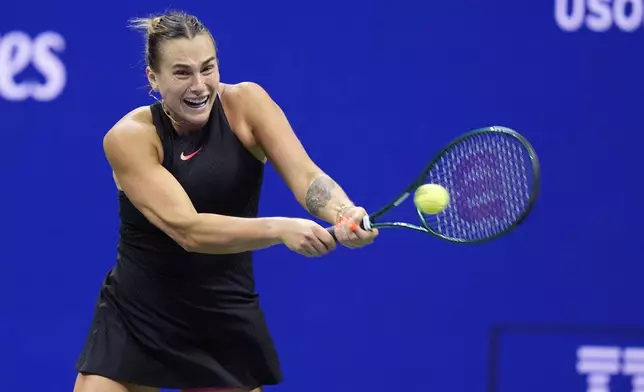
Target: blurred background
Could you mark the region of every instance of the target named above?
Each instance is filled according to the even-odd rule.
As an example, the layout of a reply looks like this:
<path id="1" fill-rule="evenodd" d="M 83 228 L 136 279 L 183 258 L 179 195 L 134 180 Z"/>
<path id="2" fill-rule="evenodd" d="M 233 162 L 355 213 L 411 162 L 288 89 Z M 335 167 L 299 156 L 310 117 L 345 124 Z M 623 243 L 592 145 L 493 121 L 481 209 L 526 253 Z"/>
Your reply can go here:
<path id="1" fill-rule="evenodd" d="M 430 391 L 511 392 L 640 391 L 644 381 L 644 305 L 641 189 L 642 176 L 643 0 L 439 1 L 378 0 L 174 2 L 144 0 L 95 3 L 5 0 L 0 31 L 0 83 L 2 204 L 5 226 L 2 237 L 0 301 L 0 391 L 71 392 L 75 375 L 74 364 L 86 337 L 100 283 L 115 261 L 118 225 L 116 193 L 102 147 L 102 136 L 119 118 L 134 107 L 153 103 L 146 87 L 142 37 L 127 28 L 127 19 L 178 7 L 200 17 L 218 41 L 223 82 L 253 81 L 263 85 L 284 110 L 314 160 L 339 182 L 355 201 L 371 211 L 388 201 L 450 140 L 473 128 L 497 124 L 517 129 L 534 143 L 543 167 L 543 191 L 535 210 L 523 227 L 494 243 L 466 248 L 413 232 L 383 231 L 374 245 L 360 250 L 339 249 L 324 259 L 304 259 L 280 246 L 256 253 L 256 275 L 260 297 L 283 362 L 285 382 L 267 391 Z M 280 178 L 268 168 L 260 215 L 306 216 Z M 411 203 L 396 212 L 396 219 L 414 219 Z"/>

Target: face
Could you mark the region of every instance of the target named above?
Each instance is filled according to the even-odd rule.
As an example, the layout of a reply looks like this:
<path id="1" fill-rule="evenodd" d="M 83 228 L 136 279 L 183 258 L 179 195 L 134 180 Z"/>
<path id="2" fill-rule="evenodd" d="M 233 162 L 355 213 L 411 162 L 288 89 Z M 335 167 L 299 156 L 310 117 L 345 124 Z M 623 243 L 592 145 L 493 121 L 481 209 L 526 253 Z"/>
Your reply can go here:
<path id="1" fill-rule="evenodd" d="M 215 48 L 212 40 L 208 34 L 201 34 L 191 39 L 178 39 L 164 42 L 160 48 L 160 60 L 157 72 L 153 72 L 148 66 L 147 72 L 150 83 L 160 94 L 174 121 L 178 122 L 180 127 L 193 128 L 201 128 L 208 120 L 211 109 L 214 103 L 219 84 L 219 72 L 216 60 Z"/>

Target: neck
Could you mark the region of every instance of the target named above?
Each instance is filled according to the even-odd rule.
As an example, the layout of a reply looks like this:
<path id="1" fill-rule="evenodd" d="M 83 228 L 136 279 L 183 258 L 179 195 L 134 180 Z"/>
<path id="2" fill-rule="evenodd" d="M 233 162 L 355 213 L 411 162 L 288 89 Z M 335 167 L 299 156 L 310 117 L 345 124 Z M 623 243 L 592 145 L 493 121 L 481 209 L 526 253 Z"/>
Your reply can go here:
<path id="1" fill-rule="evenodd" d="M 164 112 L 169 119 L 174 129 L 177 134 L 184 135 L 200 131 L 206 124 L 197 124 L 182 122 L 179 116 L 178 116 L 165 106 L 162 101 L 162 108 Z"/>

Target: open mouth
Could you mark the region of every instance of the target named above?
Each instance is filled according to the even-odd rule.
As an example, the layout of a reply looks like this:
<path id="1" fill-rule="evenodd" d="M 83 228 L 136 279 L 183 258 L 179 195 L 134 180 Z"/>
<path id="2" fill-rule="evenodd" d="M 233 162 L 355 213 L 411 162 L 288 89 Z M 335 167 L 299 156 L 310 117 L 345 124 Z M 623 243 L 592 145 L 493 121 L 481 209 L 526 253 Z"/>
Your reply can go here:
<path id="1" fill-rule="evenodd" d="M 193 109 L 198 109 L 202 108 L 206 106 L 209 98 L 209 94 L 208 96 L 197 98 L 188 98 L 183 100 L 184 103 L 189 107 Z"/>

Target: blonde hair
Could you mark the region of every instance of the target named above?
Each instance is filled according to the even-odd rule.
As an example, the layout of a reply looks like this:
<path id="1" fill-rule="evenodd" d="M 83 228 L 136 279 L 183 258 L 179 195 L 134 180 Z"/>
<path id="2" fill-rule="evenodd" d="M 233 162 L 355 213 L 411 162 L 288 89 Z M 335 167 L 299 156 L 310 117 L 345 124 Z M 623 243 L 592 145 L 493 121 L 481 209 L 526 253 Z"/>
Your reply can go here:
<path id="1" fill-rule="evenodd" d="M 170 11 L 159 15 L 140 18 L 132 18 L 129 22 L 130 27 L 143 33 L 145 38 L 145 57 L 146 63 L 153 71 L 157 71 L 160 61 L 160 48 L 163 42 L 175 39 L 186 38 L 191 39 L 200 34 L 207 33 L 211 38 L 216 47 L 214 38 L 210 32 L 196 16 L 180 11 Z"/>

